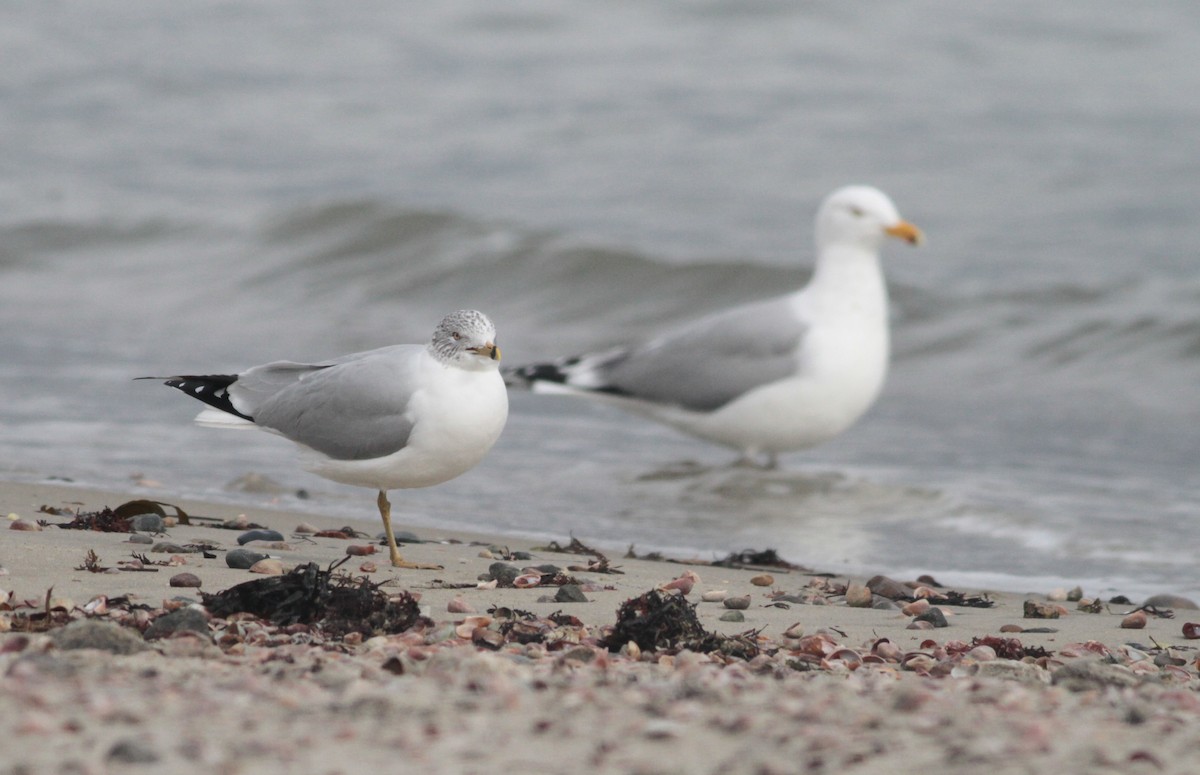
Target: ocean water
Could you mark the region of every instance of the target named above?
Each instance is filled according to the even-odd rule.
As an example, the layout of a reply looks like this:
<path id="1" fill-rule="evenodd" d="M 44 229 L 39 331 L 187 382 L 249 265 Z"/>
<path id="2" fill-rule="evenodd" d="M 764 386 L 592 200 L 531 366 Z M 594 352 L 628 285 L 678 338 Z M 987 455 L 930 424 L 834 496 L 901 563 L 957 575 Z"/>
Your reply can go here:
<path id="1" fill-rule="evenodd" d="M 1200 593 L 1200 437 L 1200 68 L 1200 9 L 1189 4 L 872 4 L 759 2 L 427 3 L 201 2 L 174 4 L 129 0 L 80 6 L 33 2 L 0 7 L 0 331 L 0 479 L 46 479 L 304 509 L 374 521 L 372 495 L 302 473 L 287 442 L 262 434 L 227 434 L 190 426 L 196 407 L 174 391 L 131 377 L 185 371 L 231 371 L 275 358 L 312 359 L 426 337 L 446 311 L 475 306 L 495 319 L 508 364 L 634 340 L 702 313 L 797 286 L 808 276 L 815 206 L 833 188 L 858 181 L 881 186 L 930 238 L 921 250 L 891 244 L 884 256 L 894 303 L 894 366 L 878 406 L 840 439 L 786 458 L 774 473 L 729 469 L 730 453 L 583 400 L 514 394 L 509 425 L 492 455 L 473 472 L 438 488 L 394 494 L 402 519 L 433 532 L 441 525 L 705 557 L 769 546 L 794 561 L 846 573 L 932 573 L 945 583 L 1035 590 L 1080 583 L 1089 594 Z M 244 493 L 229 484 L 251 471 L 280 483 L 278 494 Z"/>

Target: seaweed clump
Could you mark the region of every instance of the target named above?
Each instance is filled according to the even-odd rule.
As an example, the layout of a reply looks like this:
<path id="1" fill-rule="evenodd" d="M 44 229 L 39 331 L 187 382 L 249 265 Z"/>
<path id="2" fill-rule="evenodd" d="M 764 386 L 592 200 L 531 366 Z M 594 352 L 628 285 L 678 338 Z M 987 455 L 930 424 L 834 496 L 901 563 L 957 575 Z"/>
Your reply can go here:
<path id="1" fill-rule="evenodd" d="M 730 637 L 705 630 L 695 613 L 695 606 L 676 593 L 656 589 L 625 601 L 617 610 L 617 622 L 601 644 L 610 651 L 615 652 L 631 642 L 644 651 L 664 650 L 671 652 L 686 650 L 702 653 L 718 652 L 741 658 L 752 658 L 758 651 L 753 638 L 740 636 Z"/>
<path id="2" fill-rule="evenodd" d="M 422 616 L 416 599 L 407 591 L 391 598 L 366 578 L 356 580 L 345 574 L 334 572 L 347 558 L 323 570 L 314 562 L 299 566 L 287 574 L 248 581 L 215 594 L 202 593 L 202 602 L 212 615 L 225 618 L 238 613 L 247 613 L 280 626 L 299 624 L 319 626 L 329 635 L 342 637 L 354 631 L 366 635 L 400 633 L 419 625 L 432 625 L 432 621 Z"/>

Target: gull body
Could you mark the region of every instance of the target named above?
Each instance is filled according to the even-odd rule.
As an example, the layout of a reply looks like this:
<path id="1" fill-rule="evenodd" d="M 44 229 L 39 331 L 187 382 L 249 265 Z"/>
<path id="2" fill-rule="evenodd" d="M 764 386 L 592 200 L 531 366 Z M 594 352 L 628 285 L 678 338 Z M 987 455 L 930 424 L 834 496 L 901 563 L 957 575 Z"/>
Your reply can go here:
<path id="1" fill-rule="evenodd" d="M 413 567 L 398 554 L 391 525 L 387 490 L 434 486 L 454 478 L 478 464 L 500 435 L 507 419 L 507 394 L 498 367 L 500 355 L 494 326 L 484 314 L 466 309 L 443 318 L 428 345 L 395 345 L 310 364 L 282 361 L 257 366 L 235 375 L 176 376 L 164 379 L 165 383 L 209 405 L 195 418 L 199 424 L 223 428 L 258 428 L 284 436 L 300 446 L 302 465 L 311 472 L 337 482 L 375 489 L 393 566 Z"/>
<path id="2" fill-rule="evenodd" d="M 767 466 L 774 466 L 777 454 L 811 447 L 843 433 L 873 405 L 885 382 L 889 357 L 888 296 L 878 254 L 888 236 L 919 244 L 922 232 L 902 219 L 887 194 L 869 186 L 849 186 L 833 192 L 823 201 L 816 218 L 816 261 L 811 279 L 804 287 L 790 294 L 717 312 L 638 344 L 513 369 L 505 374 L 510 386 L 526 386 L 537 392 L 564 393 L 603 400 L 697 437 L 738 450 L 746 463 L 765 455 Z"/>

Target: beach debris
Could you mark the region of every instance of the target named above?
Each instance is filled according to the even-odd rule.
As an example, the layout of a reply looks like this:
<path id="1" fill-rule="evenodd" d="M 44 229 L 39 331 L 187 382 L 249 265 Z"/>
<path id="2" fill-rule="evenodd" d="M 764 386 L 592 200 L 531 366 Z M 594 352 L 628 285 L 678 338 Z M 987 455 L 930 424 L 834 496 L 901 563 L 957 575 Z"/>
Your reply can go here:
<path id="1" fill-rule="evenodd" d="M 1056 619 L 1061 617 L 1062 613 L 1061 607 L 1051 604 L 1030 600 L 1026 600 L 1023 605 L 1024 617 L 1035 619 Z"/>
<path id="2" fill-rule="evenodd" d="M 713 561 L 710 565 L 736 569 L 759 568 L 770 568 L 785 571 L 809 571 L 805 567 L 791 563 L 785 560 L 773 549 L 764 550 L 744 550 L 740 552 L 731 553 L 721 560 Z"/>
<path id="3" fill-rule="evenodd" d="M 571 566 L 567 569 L 573 572 L 589 572 L 607 574 L 623 574 L 618 565 L 614 566 L 603 552 L 585 544 L 573 536 L 565 546 L 556 541 L 552 541 L 547 545 L 540 547 L 534 547 L 534 551 L 540 551 L 593 556 L 586 566 Z M 630 546 L 630 553 L 634 549 Z"/>
<path id="4" fill-rule="evenodd" d="M 616 652 L 632 642 L 643 652 L 664 650 L 675 651 L 686 649 L 700 653 L 707 653 L 721 648 L 724 637 L 705 630 L 697 617 L 694 604 L 688 602 L 683 596 L 659 590 L 651 590 L 637 597 L 626 600 L 618 609 L 616 623 L 602 643 L 610 652 Z"/>
<path id="5" fill-rule="evenodd" d="M 95 573 L 103 573 L 108 572 L 111 568 L 101 566 L 99 557 L 94 550 L 90 549 L 86 553 L 83 563 L 75 568 L 75 570 L 84 571 Z"/>
<path id="6" fill-rule="evenodd" d="M 142 520 L 138 523 L 152 527 L 158 524 L 159 530 L 143 528 L 143 532 L 161 532 L 161 528 L 166 526 L 168 518 L 179 524 L 188 525 L 191 519 L 187 513 L 175 505 L 158 501 L 144 500 L 132 500 L 113 508 L 106 507 L 98 511 L 88 512 L 79 511 L 73 512 L 60 510 L 44 505 L 40 508 L 40 512 L 60 516 L 73 516 L 72 522 L 56 524 L 59 528 L 70 529 L 91 530 L 101 532 L 135 532 L 134 519 L 149 515 L 158 517 L 158 521 L 150 520 Z M 173 510 L 174 515 L 167 515 L 167 509 Z"/>

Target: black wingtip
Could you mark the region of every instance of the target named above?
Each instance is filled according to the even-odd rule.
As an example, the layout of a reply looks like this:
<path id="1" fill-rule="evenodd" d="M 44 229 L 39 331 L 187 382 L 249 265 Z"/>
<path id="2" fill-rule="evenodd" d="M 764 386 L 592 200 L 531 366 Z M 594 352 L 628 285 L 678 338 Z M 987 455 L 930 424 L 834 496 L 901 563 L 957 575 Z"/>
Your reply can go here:
<path id="1" fill-rule="evenodd" d="M 165 378 L 143 377 L 136 379 L 162 379 L 164 384 L 179 390 L 187 395 L 219 410 L 252 422 L 255 421 L 252 417 L 237 410 L 230 400 L 228 388 L 239 379 L 237 375 L 189 375 Z"/>

